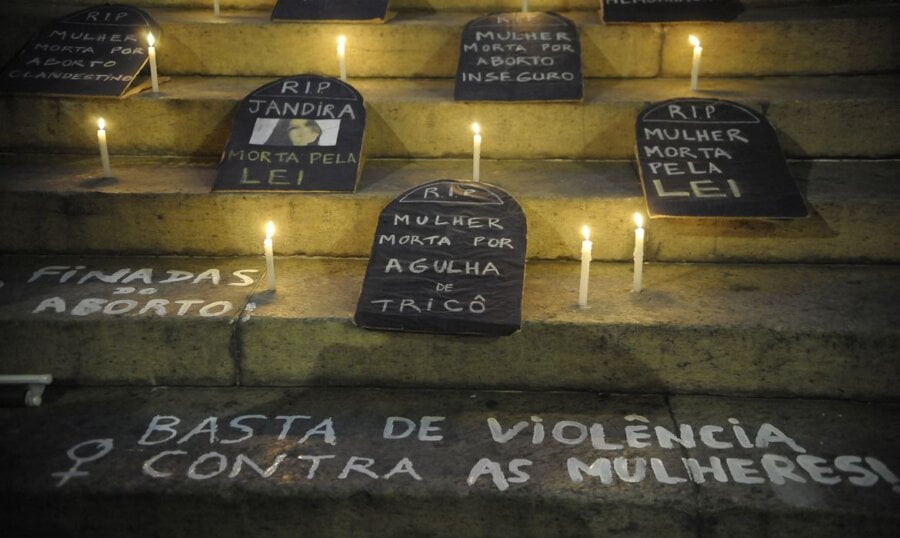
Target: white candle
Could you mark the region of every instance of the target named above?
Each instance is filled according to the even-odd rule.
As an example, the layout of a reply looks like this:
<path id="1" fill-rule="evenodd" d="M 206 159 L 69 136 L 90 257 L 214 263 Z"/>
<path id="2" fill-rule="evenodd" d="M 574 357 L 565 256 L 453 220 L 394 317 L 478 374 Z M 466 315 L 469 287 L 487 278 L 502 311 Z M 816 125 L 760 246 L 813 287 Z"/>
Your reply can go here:
<path id="1" fill-rule="evenodd" d="M 347 78 L 346 67 L 346 37 L 343 35 L 339 35 L 337 38 L 337 54 L 339 66 L 340 80 L 346 82 Z"/>
<path id="2" fill-rule="evenodd" d="M 699 39 L 693 35 L 689 35 L 689 41 L 692 46 L 693 44 L 693 56 L 690 87 L 691 91 L 696 91 L 698 87 L 698 81 L 702 50 Z"/>
<path id="3" fill-rule="evenodd" d="M 155 46 L 155 39 L 152 33 L 148 33 L 147 39 L 148 43 L 148 51 L 151 74 L 152 89 L 153 93 L 158 93 L 159 89 L 158 81 L 157 64 Z"/>
<path id="4" fill-rule="evenodd" d="M 473 181 L 477 182 L 480 181 L 480 162 L 481 144 L 482 138 L 480 132 L 480 125 L 476 122 L 472 124 L 472 131 L 474 132 L 473 141 Z"/>
<path id="5" fill-rule="evenodd" d="M 522 12 L 528 12 L 528 0 L 523 0 L 522 3 Z"/>
<path id="6" fill-rule="evenodd" d="M 578 305 L 583 308 L 587 307 L 588 284 L 590 263 L 592 258 L 592 243 L 589 239 L 590 231 L 587 226 L 583 226 L 582 231 L 584 239 L 581 248 L 581 266 L 579 292 Z"/>
<path id="7" fill-rule="evenodd" d="M 97 133 L 100 153 L 103 169 L 104 177 L 112 177 L 107 143 L 107 139 L 105 126 L 105 122 L 103 118 L 99 118 L 97 123 L 98 125 L 98 129 Z"/>
<path id="8" fill-rule="evenodd" d="M 213 0 L 214 15 L 218 17 L 220 14 L 220 4 L 219 0 Z"/>
<path id="9" fill-rule="evenodd" d="M 270 221 L 266 225 L 266 237 L 264 241 L 264 246 L 268 285 L 268 289 L 274 291 L 275 289 L 275 272 L 273 246 L 272 236 L 274 235 L 274 223 Z"/>
<path id="10" fill-rule="evenodd" d="M 642 275 L 644 251 L 644 243 L 645 231 L 643 227 L 643 216 L 639 213 L 634 213 L 634 221 L 636 226 L 635 233 L 635 243 L 633 255 L 634 261 L 634 272 L 632 292 L 640 292 L 642 289 Z"/>

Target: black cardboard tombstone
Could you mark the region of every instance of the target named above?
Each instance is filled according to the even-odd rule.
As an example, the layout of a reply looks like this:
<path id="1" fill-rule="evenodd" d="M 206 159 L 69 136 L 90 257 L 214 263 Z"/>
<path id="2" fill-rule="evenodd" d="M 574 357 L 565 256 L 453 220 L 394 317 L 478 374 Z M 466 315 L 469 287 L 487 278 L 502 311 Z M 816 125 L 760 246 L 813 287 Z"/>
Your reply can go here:
<path id="1" fill-rule="evenodd" d="M 683 21 L 731 21 L 745 9 L 739 0 L 671 0 L 646 2 L 639 0 L 603 0 L 601 12 L 603 21 L 607 23 L 628 22 L 660 22 Z"/>
<path id="2" fill-rule="evenodd" d="M 258 88 L 240 103 L 233 122 L 232 130 L 220 163 L 214 190 L 325 191 L 354 191 L 362 168 L 366 113 L 363 98 L 353 87 L 334 78 L 312 75 L 300 75 L 281 79 Z"/>
<path id="3" fill-rule="evenodd" d="M 408 190 L 395 199 L 381 212 L 362 290 L 355 316 L 355 323 L 362 328 L 420 332 L 501 336 L 510 334 L 519 328 L 521 321 L 521 305 L 526 245 L 526 220 L 520 206 L 509 194 L 492 185 L 467 181 L 438 180 Z"/>
<path id="4" fill-rule="evenodd" d="M 147 35 L 151 31 L 157 39 L 161 33 L 155 21 L 140 9 L 123 5 L 99 5 L 70 14 L 43 28 L 4 68 L 0 76 L 0 91 L 31 93 L 119 97 L 124 95 L 148 60 Z"/>
<path id="5" fill-rule="evenodd" d="M 636 149 L 642 183 L 650 216 L 670 217 L 794 218 L 807 216 L 808 212 L 796 181 L 790 175 L 775 132 L 766 118 L 739 104 L 723 100 L 705 99 L 675 99 L 650 105 L 642 111 L 636 123 Z"/>
<path id="6" fill-rule="evenodd" d="M 390 16 L 388 12 L 389 0 L 278 0 L 272 12 L 271 20 L 286 21 L 342 21 L 346 20 L 382 22 Z"/>
<path id="7" fill-rule="evenodd" d="M 580 44 L 576 25 L 572 21 L 553 13 L 521 12 L 491 14 L 471 21 L 463 28 L 454 96 L 456 100 L 498 100 L 513 101 L 580 100 L 583 96 L 583 84 Z"/>

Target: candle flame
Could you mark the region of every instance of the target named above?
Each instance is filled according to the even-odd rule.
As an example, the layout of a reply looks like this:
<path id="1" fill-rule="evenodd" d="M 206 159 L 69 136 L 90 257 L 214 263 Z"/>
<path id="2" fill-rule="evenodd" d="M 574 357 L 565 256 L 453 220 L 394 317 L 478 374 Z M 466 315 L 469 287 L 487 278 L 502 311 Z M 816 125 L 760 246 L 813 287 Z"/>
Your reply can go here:
<path id="1" fill-rule="evenodd" d="M 590 239 L 590 230 L 586 224 L 582 228 L 582 234 L 584 238 L 585 242 L 586 241 Z"/>
<path id="2" fill-rule="evenodd" d="M 691 45 L 695 47 L 699 47 L 700 45 L 700 41 L 695 35 L 691 34 L 690 36 L 689 34 L 689 41 Z"/>
<path id="3" fill-rule="evenodd" d="M 98 129 L 101 130 L 105 130 L 105 121 L 102 117 L 97 120 Z"/>
<path id="4" fill-rule="evenodd" d="M 342 34 L 337 37 L 337 44 L 338 52 L 339 54 L 343 54 L 345 53 L 346 41 L 346 36 Z"/>
<path id="5" fill-rule="evenodd" d="M 150 47 L 154 47 L 155 45 L 155 39 L 152 33 L 148 32 L 147 38 L 148 46 Z"/>
<path id="6" fill-rule="evenodd" d="M 641 228 L 643 225 L 643 217 L 641 213 L 635 212 L 633 217 L 634 221 L 635 224 L 637 228 Z"/>
<path id="7" fill-rule="evenodd" d="M 272 221 L 268 221 L 266 225 L 266 239 L 272 239 L 273 236 L 275 231 L 275 227 L 273 222 Z"/>
<path id="8" fill-rule="evenodd" d="M 475 122 L 473 122 L 471 126 L 472 131 L 476 134 L 480 134 L 480 127 L 479 123 Z"/>

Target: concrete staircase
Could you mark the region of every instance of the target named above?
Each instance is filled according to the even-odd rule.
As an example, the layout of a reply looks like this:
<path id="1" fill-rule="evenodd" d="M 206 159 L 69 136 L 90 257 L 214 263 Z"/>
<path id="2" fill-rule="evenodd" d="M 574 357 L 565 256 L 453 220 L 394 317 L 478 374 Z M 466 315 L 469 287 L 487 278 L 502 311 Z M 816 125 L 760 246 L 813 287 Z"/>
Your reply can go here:
<path id="1" fill-rule="evenodd" d="M 461 103 L 452 99 L 460 31 L 470 18 L 522 5 L 514 0 L 393 0 L 398 15 L 385 25 L 270 23 L 271 0 L 222 0 L 223 17 L 213 18 L 211 2 L 196 0 L 132 0 L 160 22 L 161 95 L 140 94 L 123 100 L 0 95 L 0 373 L 52 373 L 55 378 L 40 409 L 0 408 L 0 494 L 11 500 L 0 511 L 15 535 L 353 535 L 475 536 L 480 535 L 893 536 L 900 521 L 899 390 L 900 139 L 899 7 L 896 2 L 754 0 L 735 23 L 602 25 L 596 0 L 531 0 L 531 9 L 559 11 L 579 24 L 586 93 L 582 103 Z M 398 193 L 428 180 L 469 176 L 472 120 L 484 127 L 482 178 L 511 192 L 525 209 L 529 228 L 522 330 L 506 339 L 364 332 L 351 322 L 379 210 Z M 811 208 L 811 218 L 796 221 L 654 220 L 648 224 L 644 293 L 629 294 L 633 212 L 644 207 L 634 159 L 634 118 L 648 102 L 687 96 L 688 32 L 702 33 L 705 49 L 700 95 L 738 101 L 768 115 Z M 347 34 L 349 80 L 367 100 L 367 162 L 356 194 L 210 193 L 235 106 L 246 94 L 272 78 L 308 72 L 335 75 L 334 36 Z M 91 0 L 1 5 L 0 62 L 6 62 L 39 26 Z M 580 225 L 596 230 L 589 310 L 576 308 Z M 266 292 L 261 246 L 263 221 L 277 222 L 278 291 Z M 93 119 L 107 119 L 115 179 L 101 179 Z"/>

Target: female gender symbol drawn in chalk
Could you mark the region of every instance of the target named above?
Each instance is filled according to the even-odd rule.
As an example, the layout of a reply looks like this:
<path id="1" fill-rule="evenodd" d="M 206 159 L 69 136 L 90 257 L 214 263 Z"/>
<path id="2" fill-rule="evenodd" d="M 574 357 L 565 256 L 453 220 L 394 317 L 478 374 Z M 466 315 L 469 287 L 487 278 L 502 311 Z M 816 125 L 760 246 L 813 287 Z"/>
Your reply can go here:
<path id="1" fill-rule="evenodd" d="M 77 470 L 82 464 L 94 461 L 103 457 L 111 451 L 113 447 L 113 439 L 108 438 L 104 439 L 94 439 L 82 442 L 70 448 L 67 452 L 68 457 L 76 463 L 67 471 L 53 473 L 52 476 L 60 478 L 57 488 L 67 483 L 71 478 L 88 476 L 89 472 Z M 89 445 L 96 445 L 97 448 L 95 453 L 91 455 L 83 457 L 76 454 L 79 449 Z"/>

